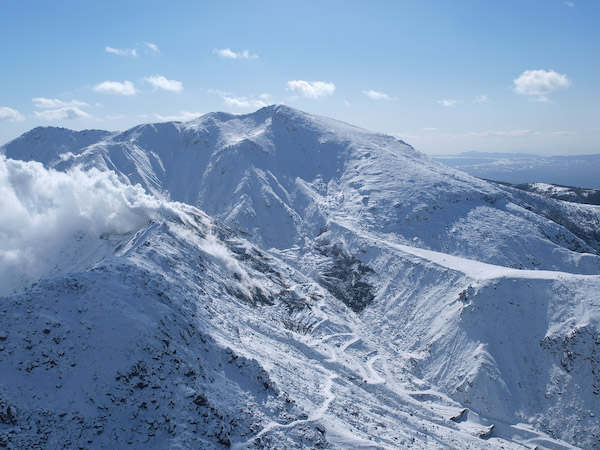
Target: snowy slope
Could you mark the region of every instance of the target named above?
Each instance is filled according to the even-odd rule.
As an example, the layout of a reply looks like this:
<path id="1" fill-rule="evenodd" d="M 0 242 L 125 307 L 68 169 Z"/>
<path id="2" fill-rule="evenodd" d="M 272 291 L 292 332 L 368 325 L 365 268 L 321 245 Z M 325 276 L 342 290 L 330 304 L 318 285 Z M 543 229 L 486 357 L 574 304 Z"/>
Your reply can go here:
<path id="1" fill-rule="evenodd" d="M 1 367 L 5 376 L 0 392 L 0 438 L 14 446 L 45 439 L 49 422 L 75 444 L 100 448 L 116 441 L 154 448 L 174 447 L 341 448 L 541 448 L 600 447 L 600 379 L 599 332 L 600 306 L 600 207 L 553 200 L 480 180 L 430 160 L 399 140 L 282 106 L 272 106 L 242 117 L 216 112 L 191 122 L 142 125 L 122 133 L 35 129 L 1 148 L 6 157 L 43 163 L 3 161 L 3 196 L 27 212 L 36 204 L 33 220 L 24 213 L 20 229 L 5 221 L 0 263 L 17 271 L 19 262 L 43 255 L 48 261 L 33 266 L 38 272 L 2 279 L 4 295 L 37 279 L 49 277 L 28 290 L 0 300 Z M 45 229 L 63 230 L 56 244 L 20 254 L 26 235 L 42 243 Z M 119 211 L 97 226 L 90 226 L 90 211 Z M 37 196 L 45 180 L 62 179 L 53 195 Z M 86 209 L 88 191 L 110 199 Z M 70 190 L 79 193 L 61 201 Z"/>
<path id="2" fill-rule="evenodd" d="M 540 433 L 491 422 L 473 413 L 460 415 L 463 407 L 397 363 L 399 356 L 382 345 L 382 338 L 322 288 L 285 263 L 267 255 L 198 212 L 185 208 L 180 215 L 147 224 L 111 257 L 84 272 L 53 277 L 18 295 L 2 299 L 2 348 L 0 398 L 3 412 L 0 439 L 8 447 L 56 447 L 115 448 L 129 444 L 134 448 L 454 448 L 523 448 L 519 442 L 540 443 L 561 449 L 570 447 Z M 494 424 L 501 432 L 483 439 Z"/>

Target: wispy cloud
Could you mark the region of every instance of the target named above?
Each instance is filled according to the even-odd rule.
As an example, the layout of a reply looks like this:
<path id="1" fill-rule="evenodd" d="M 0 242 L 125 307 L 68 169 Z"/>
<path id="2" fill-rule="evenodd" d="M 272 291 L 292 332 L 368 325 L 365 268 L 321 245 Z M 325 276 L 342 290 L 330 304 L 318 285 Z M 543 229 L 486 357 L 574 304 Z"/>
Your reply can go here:
<path id="1" fill-rule="evenodd" d="M 570 6 L 568 7 L 573 7 L 575 6 L 574 2 L 569 1 L 565 1 L 565 5 Z"/>
<path id="2" fill-rule="evenodd" d="M 178 114 L 172 115 L 166 115 L 164 116 L 157 113 L 153 115 L 159 120 L 162 121 L 176 121 L 183 122 L 192 120 L 199 117 L 203 115 L 203 113 L 197 112 L 182 111 Z"/>
<path id="3" fill-rule="evenodd" d="M 130 56 L 135 58 L 138 57 L 138 49 L 145 53 L 155 54 L 159 54 L 160 50 L 156 44 L 149 42 L 144 41 L 144 42 L 135 44 L 135 48 L 132 49 L 128 48 L 118 48 L 107 46 L 104 48 L 107 53 L 115 54 L 121 56 Z"/>
<path id="4" fill-rule="evenodd" d="M 65 101 L 57 99 L 38 97 L 31 99 L 36 108 L 42 109 L 42 111 L 35 111 L 34 116 L 39 119 L 50 121 L 84 119 L 89 119 L 93 117 L 81 108 L 90 106 L 87 103 L 73 99 L 70 101 Z"/>
<path id="5" fill-rule="evenodd" d="M 529 96 L 535 101 L 546 102 L 551 100 L 546 96 L 559 90 L 568 88 L 571 84 L 566 74 L 560 74 L 552 70 L 548 71 L 542 70 L 526 70 L 517 78 L 513 80 L 513 90 L 519 94 Z"/>
<path id="6" fill-rule="evenodd" d="M 92 118 L 92 116 L 84 111 L 77 107 L 71 106 L 68 106 L 55 109 L 48 109 L 41 111 L 35 111 L 34 113 L 35 117 L 41 119 L 49 121 L 64 120 L 87 119 Z"/>
<path id="7" fill-rule="evenodd" d="M 444 99 L 442 100 L 438 100 L 438 103 L 443 105 L 445 107 L 453 107 L 457 105 L 461 101 L 449 99 Z"/>
<path id="8" fill-rule="evenodd" d="M 114 81 L 105 81 L 100 83 L 96 85 L 92 88 L 95 92 L 104 93 L 123 95 L 130 96 L 136 94 L 136 90 L 132 82 L 125 80 L 127 81 L 122 82 Z"/>
<path id="9" fill-rule="evenodd" d="M 228 106 L 240 108 L 260 108 L 268 105 L 264 101 L 257 99 L 249 99 L 245 97 L 234 97 L 224 96 L 223 99 L 225 104 Z"/>
<path id="10" fill-rule="evenodd" d="M 90 106 L 87 103 L 76 100 L 67 101 L 63 101 L 58 99 L 54 99 L 38 97 L 31 100 L 36 108 L 45 109 L 53 108 L 74 107 L 86 107 Z"/>
<path id="11" fill-rule="evenodd" d="M 472 100 L 472 103 L 484 103 L 488 101 L 489 100 L 487 94 L 483 94 L 479 95 Z"/>
<path id="12" fill-rule="evenodd" d="M 577 134 L 572 132 L 562 130 L 558 130 L 556 131 L 552 131 L 550 134 L 554 136 L 565 136 L 569 137 L 573 136 L 577 136 Z"/>
<path id="13" fill-rule="evenodd" d="M 183 89 L 182 82 L 174 80 L 170 80 L 165 77 L 161 75 L 155 75 L 148 77 L 144 78 L 144 80 L 152 85 L 156 89 L 161 89 L 174 92 L 181 92 Z"/>
<path id="14" fill-rule="evenodd" d="M 387 93 L 373 90 L 366 90 L 368 91 L 363 91 L 363 94 L 374 100 L 391 100 L 391 98 Z"/>
<path id="15" fill-rule="evenodd" d="M 118 120 L 126 118 L 127 116 L 123 114 L 110 114 L 105 117 L 105 120 Z"/>
<path id="16" fill-rule="evenodd" d="M 328 96 L 331 96 L 334 92 L 336 88 L 333 83 L 321 81 L 316 81 L 310 82 L 302 80 L 287 81 L 288 89 L 301 95 L 307 98 L 318 99 Z"/>
<path id="17" fill-rule="evenodd" d="M 387 134 L 389 134 L 394 137 L 394 138 L 399 139 L 405 142 L 408 140 L 417 139 L 421 137 L 420 135 L 414 134 L 413 133 L 409 131 L 404 131 L 406 132 L 391 132 Z"/>
<path id="18" fill-rule="evenodd" d="M 23 115 L 20 114 L 18 110 L 8 107 L 0 107 L 0 121 L 22 121 L 25 119 Z"/>
<path id="19" fill-rule="evenodd" d="M 106 46 L 105 48 L 105 52 L 115 54 L 121 56 L 127 56 L 138 57 L 137 52 L 135 49 L 131 49 L 123 48 L 122 49 L 110 47 L 111 46 Z"/>
<path id="20" fill-rule="evenodd" d="M 536 136 L 541 134 L 528 129 L 524 130 L 519 130 L 497 131 L 474 132 L 470 132 L 465 136 L 474 137 L 519 137 Z"/>
<path id="21" fill-rule="evenodd" d="M 156 44 L 148 42 L 142 42 L 142 44 L 146 50 L 147 50 L 151 53 L 156 53 L 156 54 L 160 53 L 160 50 Z"/>
<path id="22" fill-rule="evenodd" d="M 235 52 L 228 48 L 223 49 L 213 49 L 213 53 L 218 55 L 220 57 L 228 59 L 247 59 L 245 60 L 253 59 L 257 59 L 258 55 L 254 54 L 250 54 L 249 50 L 244 50 L 240 52 Z"/>
<path id="23" fill-rule="evenodd" d="M 227 92 L 219 90 L 210 89 L 206 92 L 213 94 L 216 94 L 222 98 L 225 105 L 236 108 L 261 108 L 268 105 L 265 101 L 270 101 L 273 95 L 266 93 L 261 93 L 258 98 L 254 97 L 236 96 L 231 92 Z"/>

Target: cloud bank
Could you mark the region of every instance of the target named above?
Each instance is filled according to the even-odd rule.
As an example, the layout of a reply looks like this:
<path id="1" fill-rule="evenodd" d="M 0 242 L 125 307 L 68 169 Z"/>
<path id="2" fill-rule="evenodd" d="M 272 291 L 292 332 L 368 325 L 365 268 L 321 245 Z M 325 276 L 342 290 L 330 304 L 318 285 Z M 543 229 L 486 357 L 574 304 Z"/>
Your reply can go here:
<path id="1" fill-rule="evenodd" d="M 70 258 L 63 258 L 76 245 L 82 245 L 77 239 L 92 239 L 99 245 L 98 237 L 105 233 L 125 234 L 137 230 L 169 205 L 146 194 L 139 185 L 133 186 L 122 184 L 114 172 L 104 172 L 94 169 L 87 171 L 73 169 L 66 173 L 46 169 L 40 163 L 11 160 L 0 154 L 0 296 L 51 274 L 59 267 L 70 262 Z"/>

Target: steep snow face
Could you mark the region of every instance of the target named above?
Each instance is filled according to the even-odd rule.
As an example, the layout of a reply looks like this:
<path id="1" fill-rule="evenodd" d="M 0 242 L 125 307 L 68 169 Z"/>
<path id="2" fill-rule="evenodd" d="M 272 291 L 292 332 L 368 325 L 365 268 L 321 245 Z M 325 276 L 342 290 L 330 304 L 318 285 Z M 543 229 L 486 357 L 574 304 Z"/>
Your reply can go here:
<path id="1" fill-rule="evenodd" d="M 69 148 L 54 146 L 54 157 L 42 154 L 48 165 L 63 170 L 74 165 L 114 170 L 127 182 L 138 183 L 154 195 L 195 205 L 265 247 L 288 248 L 312 240 L 331 223 L 383 234 L 396 241 L 496 264 L 520 268 L 540 268 L 596 274 L 600 269 L 598 236 L 591 237 L 578 227 L 579 210 L 571 213 L 575 216 L 570 227 L 543 212 L 548 208 L 532 196 L 515 195 L 510 189 L 504 189 L 439 164 L 392 137 L 373 133 L 330 119 L 309 115 L 284 106 L 272 106 L 243 117 L 214 112 L 191 122 L 143 125 L 119 134 L 99 135 L 96 142 L 85 147 L 78 141 Z M 19 159 L 37 158 L 24 143 L 32 138 L 25 136 L 3 147 L 5 153 Z M 596 221 L 600 218 L 599 208 L 589 208 L 584 211 Z"/>

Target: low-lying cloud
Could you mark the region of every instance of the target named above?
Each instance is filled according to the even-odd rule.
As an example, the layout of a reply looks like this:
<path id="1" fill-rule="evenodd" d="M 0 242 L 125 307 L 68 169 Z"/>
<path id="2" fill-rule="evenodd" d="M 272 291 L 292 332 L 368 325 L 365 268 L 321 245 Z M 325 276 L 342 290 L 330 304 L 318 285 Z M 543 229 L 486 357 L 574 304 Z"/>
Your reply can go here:
<path id="1" fill-rule="evenodd" d="M 4 295 L 57 271 L 67 262 L 60 260 L 62 252 L 68 252 L 77 244 L 77 237 L 87 236 L 96 239 L 103 234 L 125 234 L 137 230 L 168 206 L 159 200 L 146 194 L 139 185 L 133 186 L 122 183 L 114 172 L 103 172 L 96 169 L 85 171 L 76 168 L 65 173 L 45 168 L 41 163 L 11 160 L 0 154 L 0 295 Z"/>

